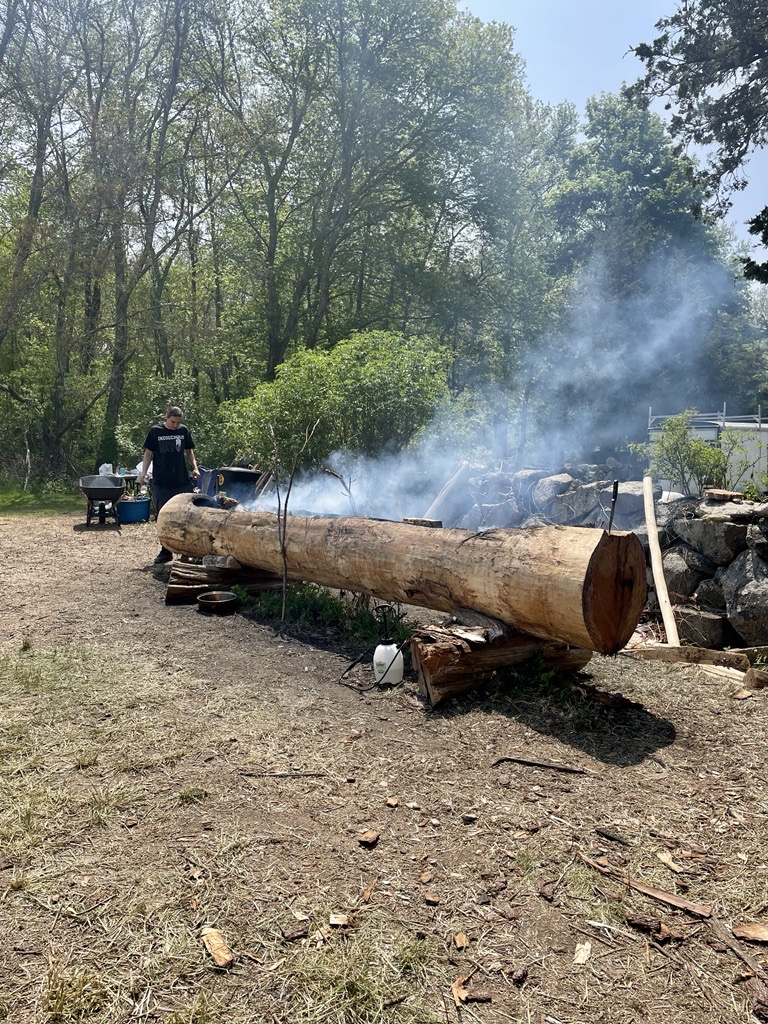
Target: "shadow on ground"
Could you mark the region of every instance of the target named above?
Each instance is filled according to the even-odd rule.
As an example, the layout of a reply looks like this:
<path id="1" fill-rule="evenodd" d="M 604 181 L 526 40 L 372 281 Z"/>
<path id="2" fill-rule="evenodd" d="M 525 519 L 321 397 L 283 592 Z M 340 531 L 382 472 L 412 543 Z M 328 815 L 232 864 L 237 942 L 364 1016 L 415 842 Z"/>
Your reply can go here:
<path id="1" fill-rule="evenodd" d="M 452 702 L 446 710 L 438 708 L 431 713 L 449 718 L 459 717 L 471 709 L 509 717 L 540 734 L 549 736 L 603 763 L 623 767 L 640 764 L 649 759 L 659 762 L 654 753 L 674 743 L 677 733 L 672 722 L 649 711 L 641 704 L 628 699 L 619 693 L 606 691 L 592 685 L 591 676 L 585 673 L 558 675 L 545 680 L 527 679 L 519 672 L 510 672 L 498 675 L 484 690 Z"/>

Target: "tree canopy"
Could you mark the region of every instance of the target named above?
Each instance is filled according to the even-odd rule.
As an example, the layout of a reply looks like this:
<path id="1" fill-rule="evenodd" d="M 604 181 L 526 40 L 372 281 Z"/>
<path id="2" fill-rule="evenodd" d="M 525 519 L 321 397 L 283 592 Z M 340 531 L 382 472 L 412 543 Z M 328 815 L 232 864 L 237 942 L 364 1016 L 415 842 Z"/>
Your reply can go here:
<path id="1" fill-rule="evenodd" d="M 672 112 L 669 131 L 683 143 L 705 148 L 709 163 L 701 181 L 726 206 L 728 191 L 745 187 L 745 164 L 750 154 L 763 147 L 768 139 L 768 7 L 748 0 L 684 0 L 673 14 L 657 22 L 658 37 L 633 49 L 646 66 L 646 74 L 638 87 L 647 97 L 663 97 Z M 750 221 L 750 229 L 765 245 L 768 241 L 768 205 Z M 746 276 L 768 281 L 768 263 L 758 264 L 750 259 L 745 261 Z"/>
<path id="2" fill-rule="evenodd" d="M 216 0 L 159 0 L 139 6 L 124 0 L 52 0 L 44 5 L 9 0 L 0 14 L 0 472 L 18 478 L 75 478 L 104 462 L 136 463 L 147 427 L 169 403 L 182 405 L 206 461 L 222 463 L 248 446 L 257 394 L 278 428 L 284 411 L 310 409 L 330 367 L 349 402 L 330 423 L 324 441 L 370 453 L 401 447 L 447 395 L 438 417 L 447 434 L 480 435 L 479 443 L 503 457 L 505 435 L 523 458 L 528 436 L 544 434 L 554 394 L 566 423 L 591 404 L 611 365 L 610 407 L 654 403 L 708 363 L 710 392 L 737 387 L 740 352 L 763 353 L 764 329 L 728 282 L 732 261 L 707 218 L 696 219 L 703 198 L 690 161 L 675 151 L 658 116 L 623 97 L 604 96 L 591 102 L 583 119 L 571 104 L 549 107 L 530 95 L 511 26 L 485 23 L 460 11 L 453 0 Z M 364 396 L 377 373 L 399 414 L 365 415 L 354 429 L 349 418 L 359 405 L 343 383 Z M 413 362 L 413 344 L 440 364 L 440 388 L 428 364 Z M 762 398 L 768 375 L 757 370 L 750 376 L 750 398 Z M 641 352 L 658 357 L 654 373 L 636 373 Z M 361 338 L 377 338 L 361 359 Z M 462 415 L 459 431 L 448 412 Z"/>

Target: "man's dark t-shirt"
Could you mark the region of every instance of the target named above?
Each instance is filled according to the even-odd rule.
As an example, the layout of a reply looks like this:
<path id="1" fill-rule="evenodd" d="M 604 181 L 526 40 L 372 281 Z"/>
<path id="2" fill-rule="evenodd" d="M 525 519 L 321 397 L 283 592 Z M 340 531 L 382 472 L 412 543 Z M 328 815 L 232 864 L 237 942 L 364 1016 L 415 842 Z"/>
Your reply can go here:
<path id="1" fill-rule="evenodd" d="M 190 484 L 189 472 L 184 451 L 195 447 L 191 434 L 186 426 L 181 425 L 175 430 L 170 429 L 161 423 L 150 428 L 143 446 L 153 452 L 153 482 L 164 488 L 182 487 Z"/>

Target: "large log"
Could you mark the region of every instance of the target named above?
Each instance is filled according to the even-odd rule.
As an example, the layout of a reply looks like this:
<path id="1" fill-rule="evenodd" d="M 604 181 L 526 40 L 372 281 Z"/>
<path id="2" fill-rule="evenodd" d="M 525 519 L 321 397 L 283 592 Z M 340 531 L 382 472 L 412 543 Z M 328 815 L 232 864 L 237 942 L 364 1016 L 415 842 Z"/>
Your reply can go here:
<path id="1" fill-rule="evenodd" d="M 418 526 L 375 519 L 288 516 L 285 551 L 288 577 L 367 594 L 380 599 L 449 611 L 461 606 L 488 615 L 531 635 L 607 654 L 620 650 L 632 635 L 645 601 L 645 563 L 641 542 L 632 534 L 552 525 L 525 530 L 495 529 L 478 532 L 454 529 L 428 530 Z M 277 516 L 271 512 L 225 511 L 194 495 L 184 494 L 171 498 L 158 515 L 157 528 L 161 543 L 173 551 L 198 558 L 209 554 L 232 556 L 242 564 L 281 573 L 282 567 Z"/>

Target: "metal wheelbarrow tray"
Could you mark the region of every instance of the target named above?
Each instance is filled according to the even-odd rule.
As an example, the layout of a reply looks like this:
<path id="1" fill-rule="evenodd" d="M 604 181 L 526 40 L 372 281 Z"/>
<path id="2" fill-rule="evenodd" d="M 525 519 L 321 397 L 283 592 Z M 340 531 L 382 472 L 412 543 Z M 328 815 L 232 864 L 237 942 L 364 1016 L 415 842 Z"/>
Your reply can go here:
<path id="1" fill-rule="evenodd" d="M 92 475 L 79 478 L 79 485 L 87 500 L 87 527 L 91 524 L 92 519 L 97 518 L 100 524 L 104 524 L 108 515 L 119 523 L 117 512 L 117 503 L 124 494 L 126 485 L 122 477 L 115 475 Z"/>

